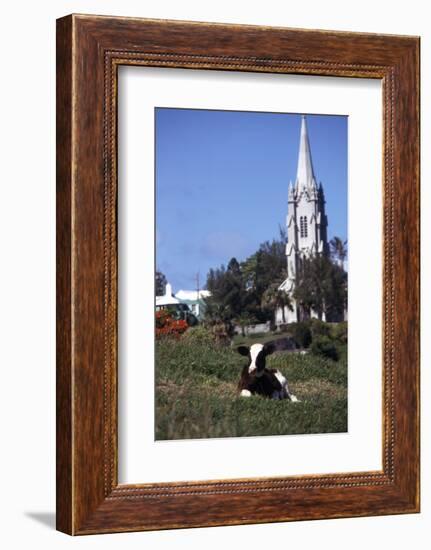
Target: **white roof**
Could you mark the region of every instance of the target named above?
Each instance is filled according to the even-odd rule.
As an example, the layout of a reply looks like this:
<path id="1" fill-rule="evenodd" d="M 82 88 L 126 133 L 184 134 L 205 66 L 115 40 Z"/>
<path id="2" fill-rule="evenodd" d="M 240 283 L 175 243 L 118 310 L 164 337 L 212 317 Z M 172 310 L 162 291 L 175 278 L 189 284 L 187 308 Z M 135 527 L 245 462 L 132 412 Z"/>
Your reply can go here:
<path id="1" fill-rule="evenodd" d="M 171 284 L 167 283 L 166 286 L 165 290 L 165 294 L 162 296 L 156 296 L 156 306 L 167 305 L 179 304 L 181 302 L 173 295 L 172 291 L 172 287 Z"/>
<path id="2" fill-rule="evenodd" d="M 198 291 L 196 290 L 180 290 L 176 293 L 176 297 L 180 299 L 181 300 L 191 300 L 193 301 L 211 296 L 211 292 L 207 290 L 200 290 L 199 293 L 199 297 L 198 295 Z"/>
<path id="3" fill-rule="evenodd" d="M 181 300 L 179 300 L 173 296 L 156 296 L 156 306 L 167 305 L 179 304 Z"/>

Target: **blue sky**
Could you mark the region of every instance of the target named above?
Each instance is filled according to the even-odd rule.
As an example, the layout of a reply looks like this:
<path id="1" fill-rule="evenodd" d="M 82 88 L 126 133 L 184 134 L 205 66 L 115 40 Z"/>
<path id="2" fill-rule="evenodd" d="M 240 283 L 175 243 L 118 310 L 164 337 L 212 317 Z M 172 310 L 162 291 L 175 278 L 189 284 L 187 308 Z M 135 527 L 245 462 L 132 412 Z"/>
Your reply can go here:
<path id="1" fill-rule="evenodd" d="M 201 287 L 204 283 L 209 269 L 225 264 L 233 257 L 241 261 L 256 251 L 261 242 L 278 237 L 280 225 L 284 227 L 287 213 L 287 197 L 289 180 L 295 181 L 300 133 L 301 114 L 155 108 L 156 155 L 156 267 L 166 275 L 174 290 L 196 288 L 196 272 L 200 273 Z M 318 182 L 322 182 L 325 191 L 329 240 L 335 235 L 347 240 L 347 116 L 307 115 L 308 131 L 315 175 Z"/>

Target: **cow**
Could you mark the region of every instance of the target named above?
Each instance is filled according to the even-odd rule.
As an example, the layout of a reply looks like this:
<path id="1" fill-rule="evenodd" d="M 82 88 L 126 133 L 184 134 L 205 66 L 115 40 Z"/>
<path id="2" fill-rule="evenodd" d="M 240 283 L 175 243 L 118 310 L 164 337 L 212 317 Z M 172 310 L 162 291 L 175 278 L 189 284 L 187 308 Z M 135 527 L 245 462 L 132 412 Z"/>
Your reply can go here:
<path id="1" fill-rule="evenodd" d="M 293 402 L 299 401 L 294 395 L 289 392 L 287 380 L 279 370 L 266 368 L 266 357 L 275 351 L 275 346 L 271 343 L 262 344 L 256 343 L 250 347 L 244 346 L 238 346 L 237 351 L 242 355 L 248 357 L 248 364 L 243 368 L 239 382 L 237 391 L 240 396 L 248 397 L 252 395 L 258 395 L 272 399 L 288 399 Z"/>

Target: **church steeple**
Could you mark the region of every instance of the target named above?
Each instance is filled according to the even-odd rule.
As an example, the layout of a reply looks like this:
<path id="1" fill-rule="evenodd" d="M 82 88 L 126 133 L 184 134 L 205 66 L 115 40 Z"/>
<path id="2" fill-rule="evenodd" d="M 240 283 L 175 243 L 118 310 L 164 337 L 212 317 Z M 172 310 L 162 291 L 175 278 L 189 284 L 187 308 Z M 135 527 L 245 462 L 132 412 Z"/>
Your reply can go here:
<path id="1" fill-rule="evenodd" d="M 322 183 L 317 183 L 313 167 L 306 118 L 303 114 L 301 122 L 297 175 L 294 185 L 290 182 L 288 188 L 288 195 L 286 225 L 287 241 L 286 245 L 287 277 L 278 288 L 290 296 L 292 308 L 285 307 L 282 316 L 280 307 L 277 311 L 277 323 L 296 322 L 301 319 L 300 306 L 295 297 L 295 290 L 298 275 L 305 259 L 318 255 L 328 255 L 327 230 L 328 221 L 325 211 L 325 198 Z M 311 311 L 312 316 L 317 316 L 316 312 Z"/>
<path id="2" fill-rule="evenodd" d="M 288 191 L 288 201 L 291 202 L 295 200 L 295 192 L 294 187 L 292 183 L 292 181 L 289 182 Z"/>
<path id="3" fill-rule="evenodd" d="M 296 183 L 297 189 L 299 192 L 303 189 L 313 189 L 317 190 L 317 188 L 312 161 L 311 152 L 308 135 L 307 123 L 305 115 L 303 115 L 301 123 L 300 142 L 298 159 Z"/>

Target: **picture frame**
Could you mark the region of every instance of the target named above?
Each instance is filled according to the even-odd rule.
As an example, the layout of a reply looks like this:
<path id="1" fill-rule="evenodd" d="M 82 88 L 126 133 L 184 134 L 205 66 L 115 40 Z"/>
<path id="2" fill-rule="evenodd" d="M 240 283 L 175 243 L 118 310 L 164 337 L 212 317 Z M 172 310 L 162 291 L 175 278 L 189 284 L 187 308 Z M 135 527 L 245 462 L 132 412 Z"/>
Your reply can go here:
<path id="1" fill-rule="evenodd" d="M 368 34 L 81 15 L 71 15 L 57 20 L 57 492 L 57 529 L 71 535 L 392 514 L 419 512 L 419 91 L 419 37 Z M 326 76 L 381 79 L 383 91 L 383 301 L 382 305 L 383 409 L 382 470 L 278 477 L 217 479 L 207 481 L 165 482 L 128 485 L 118 483 L 117 230 L 117 77 L 119 65 Z"/>

